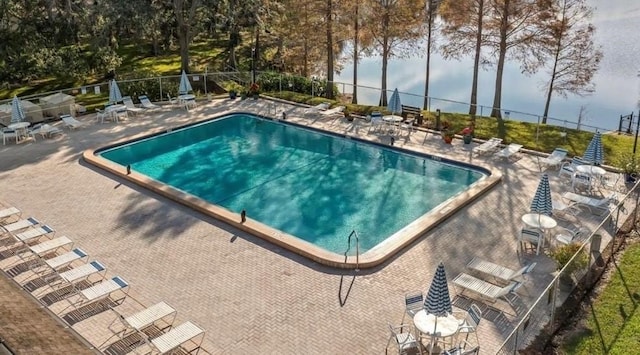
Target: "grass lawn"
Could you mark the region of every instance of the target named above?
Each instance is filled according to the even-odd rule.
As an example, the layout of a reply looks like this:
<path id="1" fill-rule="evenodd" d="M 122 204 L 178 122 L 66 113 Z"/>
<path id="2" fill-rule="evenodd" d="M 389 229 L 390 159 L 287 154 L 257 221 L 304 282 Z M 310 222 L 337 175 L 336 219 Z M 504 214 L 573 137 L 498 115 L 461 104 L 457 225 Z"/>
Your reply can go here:
<path id="1" fill-rule="evenodd" d="M 640 303 L 640 243 L 636 242 L 632 246 L 628 247 L 612 274 L 609 282 L 593 304 L 588 306 L 589 315 L 578 328 L 573 336 L 569 337 L 561 349 L 565 354 L 630 354 L 640 352 L 640 313 L 637 309 Z"/>

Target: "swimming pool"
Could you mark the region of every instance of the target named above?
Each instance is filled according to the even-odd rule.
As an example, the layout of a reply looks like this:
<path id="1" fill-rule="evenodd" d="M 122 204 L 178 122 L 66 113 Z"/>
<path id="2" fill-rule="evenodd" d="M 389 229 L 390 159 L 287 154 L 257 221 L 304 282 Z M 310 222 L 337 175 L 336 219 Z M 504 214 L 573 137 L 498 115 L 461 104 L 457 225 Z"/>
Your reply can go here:
<path id="1" fill-rule="evenodd" d="M 482 185 L 490 174 L 486 169 L 458 164 L 436 157 L 412 154 L 385 146 L 369 144 L 357 139 L 348 139 L 294 125 L 246 114 L 233 114 L 121 144 L 103 148 L 85 155 L 103 167 L 122 173 L 129 165 L 131 173 L 125 176 L 135 181 L 142 177 L 142 184 L 157 191 L 200 210 L 212 211 L 215 216 L 293 250 L 305 249 L 304 254 L 320 261 L 329 254 L 331 260 L 345 260 L 344 253 L 353 256 L 357 249 L 347 244 L 348 237 L 354 230 L 358 236 L 359 261 L 389 248 L 390 241 L 406 240 L 403 234 L 426 230 L 421 222 L 437 212 L 445 215 L 443 206 L 469 191 L 471 186 Z M 246 211 L 247 221 L 241 224 L 239 213 Z"/>

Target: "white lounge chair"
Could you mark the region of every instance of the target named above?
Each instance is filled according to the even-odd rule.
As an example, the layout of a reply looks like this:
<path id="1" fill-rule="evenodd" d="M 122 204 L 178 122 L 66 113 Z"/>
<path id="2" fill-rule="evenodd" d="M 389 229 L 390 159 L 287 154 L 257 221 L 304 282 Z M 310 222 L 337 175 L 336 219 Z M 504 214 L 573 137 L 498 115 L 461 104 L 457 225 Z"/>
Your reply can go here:
<path id="1" fill-rule="evenodd" d="M 502 143 L 502 139 L 494 137 L 477 146 L 472 149 L 472 152 L 478 154 L 476 155 L 481 155 L 490 153 L 496 150 L 501 143 Z"/>
<path id="2" fill-rule="evenodd" d="M 75 118 L 69 115 L 61 115 L 61 119 L 62 119 L 64 125 L 70 129 L 76 129 L 84 126 L 86 124 L 83 122 L 79 121 Z"/>
<path id="3" fill-rule="evenodd" d="M 63 132 L 60 128 L 47 124 L 43 124 L 34 128 L 30 131 L 31 135 L 39 135 L 43 138 L 48 138 L 52 136 L 54 134 L 62 134 Z"/>
<path id="4" fill-rule="evenodd" d="M 136 115 L 145 111 L 145 109 L 143 108 L 136 107 L 132 100 L 130 96 L 126 96 L 122 98 L 122 103 L 126 106 L 126 110 Z"/>
<path id="5" fill-rule="evenodd" d="M 509 159 L 519 152 L 523 145 L 514 143 L 511 143 L 506 147 L 499 151 L 495 153 L 495 157 L 498 158 Z"/>
<path id="6" fill-rule="evenodd" d="M 34 227 L 23 232 L 13 235 L 20 241 L 26 243 L 30 241 L 35 240 L 40 237 L 55 233 L 54 229 L 46 225 Z"/>
<path id="7" fill-rule="evenodd" d="M 180 348 L 189 342 L 191 345 L 186 352 L 191 353 L 199 349 L 204 339 L 204 330 L 198 326 L 191 322 L 187 321 L 173 328 L 167 332 L 155 338 L 151 339 L 150 343 L 154 350 L 152 353 L 165 354 L 172 352 Z M 198 343 L 194 340 L 202 335 L 202 337 Z"/>
<path id="8" fill-rule="evenodd" d="M 7 223 L 10 219 L 15 218 L 20 218 L 21 214 L 21 212 L 18 208 L 11 206 L 13 207 L 8 207 L 1 210 L 0 211 L 0 225 L 3 225 Z"/>
<path id="9" fill-rule="evenodd" d="M 317 113 L 329 109 L 330 105 L 330 103 L 328 102 L 323 102 L 319 104 L 314 106 L 309 107 L 304 110 L 304 114 L 315 113 Z"/>
<path id="10" fill-rule="evenodd" d="M 586 196 L 578 194 L 571 192 L 565 192 L 562 196 L 562 198 L 570 202 L 574 202 L 576 207 L 582 208 L 583 207 L 590 211 L 591 213 L 599 215 L 603 215 L 609 212 L 609 206 L 611 202 L 615 202 L 617 197 L 616 193 L 613 193 L 606 197 L 602 198 L 598 198 Z"/>
<path id="11" fill-rule="evenodd" d="M 140 101 L 141 105 L 144 109 L 153 110 L 158 109 L 161 107 L 157 105 L 152 103 L 146 95 L 139 95 L 138 98 Z"/>
<path id="12" fill-rule="evenodd" d="M 40 256 L 48 253 L 53 252 L 60 248 L 67 247 L 70 249 L 73 245 L 73 241 L 66 237 L 67 236 L 63 236 L 52 239 L 46 241 L 32 246 L 29 246 L 29 250 L 35 255 Z"/>
<path id="13" fill-rule="evenodd" d="M 127 282 L 119 276 L 116 276 L 111 279 L 101 281 L 101 282 L 90 287 L 82 290 L 77 295 L 79 296 L 76 301 L 71 300 L 71 298 L 66 298 L 70 303 L 70 307 L 78 308 L 110 297 L 114 293 L 121 290 L 124 294 L 124 297 L 119 298 L 116 300 L 112 300 L 116 303 L 126 298 L 127 294 L 126 290 L 129 286 Z"/>
<path id="14" fill-rule="evenodd" d="M 77 260 L 81 260 L 87 258 L 88 254 L 79 248 L 74 248 L 73 250 L 63 254 L 45 260 L 45 264 L 55 271 L 70 264 Z"/>
<path id="15" fill-rule="evenodd" d="M 506 296 L 510 294 L 515 294 L 515 291 L 521 287 L 522 283 L 514 280 L 504 287 L 498 286 L 465 273 L 461 273 L 454 278 L 453 281 L 454 285 L 462 289 L 460 293 L 464 293 L 464 291 L 469 291 L 473 294 L 480 296 L 484 299 L 495 303 L 497 300 L 502 299 L 511 305 L 513 303 Z"/>
<path id="16" fill-rule="evenodd" d="M 58 275 L 60 278 L 61 283 L 56 285 L 63 286 L 72 285 L 93 275 L 98 274 L 102 275 L 101 279 L 105 279 L 104 278 L 106 271 L 106 267 L 97 261 L 93 261 L 91 262 L 80 266 L 63 272 Z"/>
<path id="17" fill-rule="evenodd" d="M 521 281 L 522 277 L 530 272 L 535 268 L 536 264 L 535 262 L 525 266 L 517 270 L 514 270 L 477 257 L 475 257 L 467 264 L 467 268 L 489 276 L 498 281 L 503 283 L 507 283 L 513 281 Z"/>
<path id="18" fill-rule="evenodd" d="M 581 227 L 569 228 L 561 227 L 563 231 L 555 235 L 555 240 L 561 244 L 569 244 L 577 241 L 579 237 L 586 235 L 589 232 L 587 228 Z"/>
<path id="19" fill-rule="evenodd" d="M 176 310 L 164 302 L 160 302 L 145 309 L 126 317 L 120 317 L 121 320 L 127 328 L 130 328 L 136 331 L 142 331 L 150 326 L 163 319 L 171 317 L 171 320 L 165 320 L 166 326 L 158 328 L 163 331 L 167 327 L 171 327 L 177 314 Z"/>
<path id="20" fill-rule="evenodd" d="M 540 164 L 548 168 L 549 167 L 559 167 L 567 156 L 568 152 L 566 149 L 562 148 L 555 148 L 553 152 L 546 157 L 540 160 Z"/>
<path id="21" fill-rule="evenodd" d="M 339 115 L 341 116 L 344 114 L 342 114 L 345 109 L 345 106 L 338 106 L 333 108 L 322 111 L 319 111 L 319 113 L 325 116 L 335 116 Z"/>
<path id="22" fill-rule="evenodd" d="M 575 206 L 575 201 L 567 204 L 560 200 L 556 199 L 552 199 L 552 206 L 553 208 L 552 212 L 553 216 L 562 219 L 567 220 L 571 220 L 575 219 L 580 212 L 580 209 Z"/>
<path id="23" fill-rule="evenodd" d="M 30 217 L 26 219 L 22 219 L 12 223 L 2 226 L 1 225 L 0 231 L 12 233 L 25 229 L 32 226 L 40 224 L 39 223 L 39 221 L 32 217 Z"/>

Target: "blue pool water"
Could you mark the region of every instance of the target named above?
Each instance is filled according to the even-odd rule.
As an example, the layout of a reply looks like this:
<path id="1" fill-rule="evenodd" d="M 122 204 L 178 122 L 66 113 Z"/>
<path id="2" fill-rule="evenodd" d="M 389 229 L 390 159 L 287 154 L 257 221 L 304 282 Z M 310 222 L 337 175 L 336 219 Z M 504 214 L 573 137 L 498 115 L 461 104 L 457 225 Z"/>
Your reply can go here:
<path id="1" fill-rule="evenodd" d="M 427 157 L 411 155 L 379 146 L 334 136 L 245 114 L 235 114 L 106 150 L 100 153 L 103 157 L 166 184 L 237 213 L 244 209 L 248 217 L 336 253 L 345 253 L 347 236 L 355 229 L 359 235 L 361 252 L 371 249 L 393 234 L 445 201 L 465 190 L 486 174 L 466 167 L 436 161 Z"/>

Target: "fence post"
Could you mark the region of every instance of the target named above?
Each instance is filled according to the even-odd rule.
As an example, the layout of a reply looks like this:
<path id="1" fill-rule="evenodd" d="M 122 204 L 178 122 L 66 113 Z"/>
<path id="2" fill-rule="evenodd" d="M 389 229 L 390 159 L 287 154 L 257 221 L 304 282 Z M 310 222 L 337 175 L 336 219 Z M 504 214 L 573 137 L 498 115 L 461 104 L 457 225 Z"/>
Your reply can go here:
<path id="1" fill-rule="evenodd" d="M 164 101 L 164 97 L 162 87 L 162 77 L 157 78 L 159 79 L 160 96 L 160 101 Z"/>

